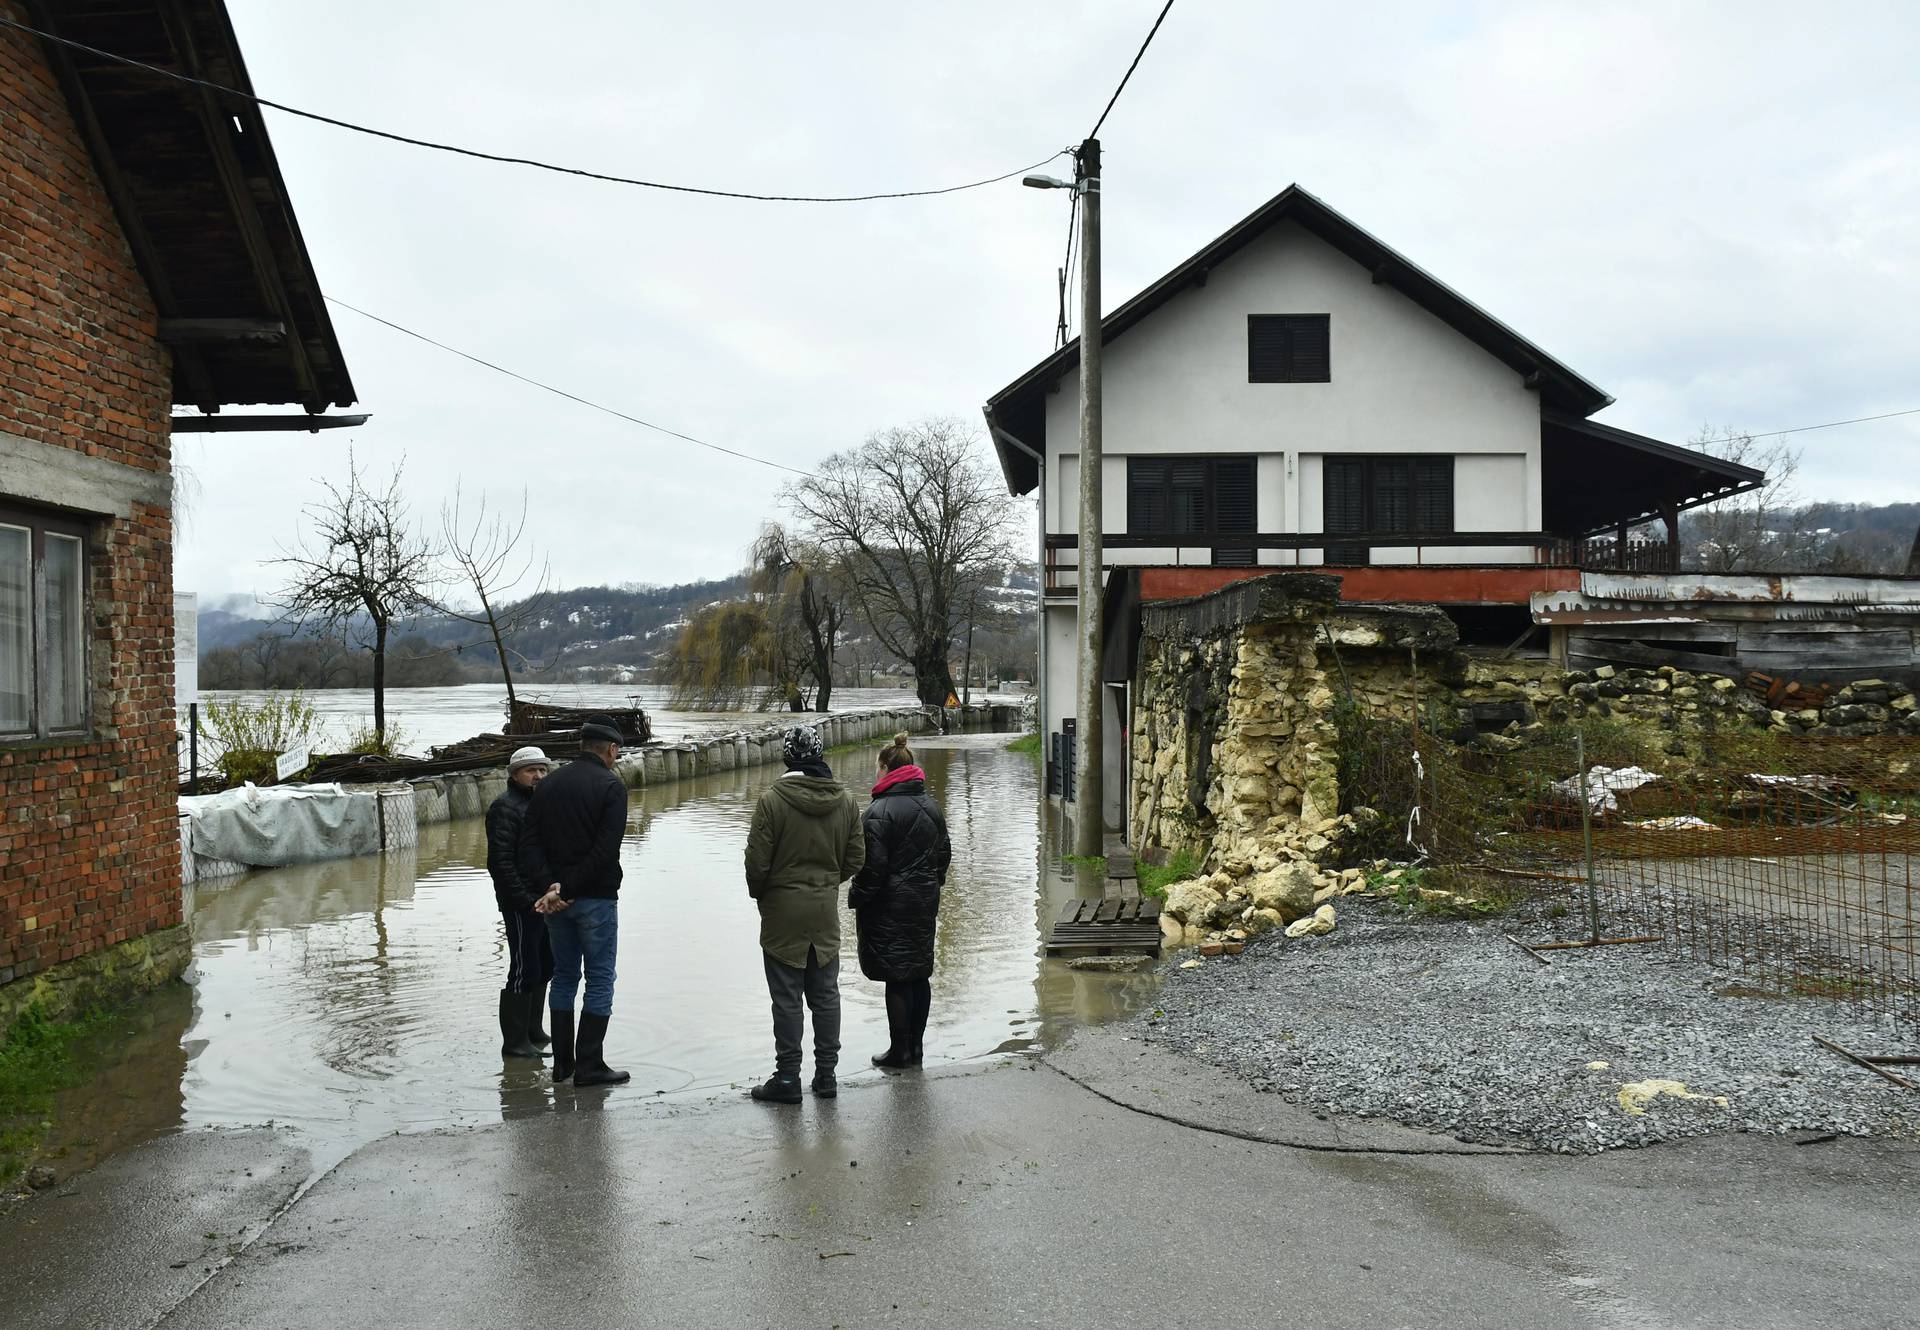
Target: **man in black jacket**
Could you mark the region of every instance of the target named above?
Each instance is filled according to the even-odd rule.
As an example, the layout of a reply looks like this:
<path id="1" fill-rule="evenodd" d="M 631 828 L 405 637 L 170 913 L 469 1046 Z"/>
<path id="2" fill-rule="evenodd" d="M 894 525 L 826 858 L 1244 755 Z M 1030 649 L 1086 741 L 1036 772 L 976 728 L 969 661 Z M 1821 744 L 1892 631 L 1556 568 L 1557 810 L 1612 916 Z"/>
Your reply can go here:
<path id="1" fill-rule="evenodd" d="M 596 715 L 580 728 L 580 755 L 537 786 L 521 843 L 521 869 L 528 882 L 547 887 L 533 908 L 547 919 L 556 964 L 549 998 L 554 1044 L 554 1082 L 572 1079 L 576 1087 L 625 1083 L 630 1074 L 609 1068 L 604 1060 L 604 1041 L 612 1009 L 618 925 L 617 898 L 622 876 L 619 854 L 627 819 L 628 791 L 613 769 L 622 737 L 610 717 Z M 585 968 L 585 990 L 576 1039 L 573 1003 Z"/>
<path id="2" fill-rule="evenodd" d="M 488 870 L 503 919 L 509 954 L 509 972 L 498 1001 L 503 1058 L 538 1058 L 551 1041 L 541 1027 L 554 961 L 545 915 L 534 910 L 547 885 L 530 882 L 521 872 L 519 859 L 523 828 L 535 788 L 551 769 L 547 756 L 539 747 L 523 747 L 511 754 L 508 787 L 488 808 L 485 819 L 488 851 Z"/>

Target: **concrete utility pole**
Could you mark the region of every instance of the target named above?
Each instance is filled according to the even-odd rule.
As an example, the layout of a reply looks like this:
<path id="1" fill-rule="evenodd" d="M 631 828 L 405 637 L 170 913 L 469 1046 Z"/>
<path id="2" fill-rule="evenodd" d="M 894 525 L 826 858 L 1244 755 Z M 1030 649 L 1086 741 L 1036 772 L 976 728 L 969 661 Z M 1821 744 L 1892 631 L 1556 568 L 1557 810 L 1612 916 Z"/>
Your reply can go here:
<path id="1" fill-rule="evenodd" d="M 1088 138 L 1076 152 L 1075 186 L 1080 203 L 1081 298 L 1079 498 L 1077 594 L 1079 636 L 1077 658 L 1078 733 L 1075 750 L 1075 853 L 1088 857 L 1104 854 L 1103 716 L 1105 691 L 1102 676 L 1103 616 L 1103 504 L 1100 255 L 1100 151 L 1098 139 Z"/>

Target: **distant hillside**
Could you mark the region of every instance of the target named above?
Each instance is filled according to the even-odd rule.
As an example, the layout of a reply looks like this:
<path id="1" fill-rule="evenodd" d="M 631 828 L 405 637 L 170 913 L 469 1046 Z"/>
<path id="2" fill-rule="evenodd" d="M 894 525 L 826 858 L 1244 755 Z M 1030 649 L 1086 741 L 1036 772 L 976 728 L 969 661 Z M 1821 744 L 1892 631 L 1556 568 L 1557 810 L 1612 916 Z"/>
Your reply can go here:
<path id="1" fill-rule="evenodd" d="M 706 604 L 743 595 L 746 587 L 744 574 L 724 579 L 671 586 L 587 587 L 549 593 L 541 598 L 538 618 L 514 634 L 513 647 L 532 662 L 527 675 L 553 683 L 578 678 L 620 678 L 651 665 L 654 655 L 672 642 L 689 613 Z M 230 601 L 228 608 L 202 610 L 199 635 L 202 683 L 210 688 L 270 685 L 349 686 L 360 683 L 361 661 L 338 661 L 317 642 L 298 640 L 263 607 Z M 395 663 L 412 663 L 397 673 L 408 682 L 441 683 L 497 679 L 497 663 L 483 629 L 443 616 L 427 616 L 398 626 L 395 636 Z"/>
<path id="2" fill-rule="evenodd" d="M 1731 516 L 1708 508 L 1684 514 L 1680 525 L 1689 568 L 1721 568 L 1728 562 L 1752 571 L 1904 574 L 1920 524 L 1920 502 L 1901 502 L 1888 504 L 1814 503 L 1772 510 L 1744 512 L 1736 508 Z M 1716 560 L 1715 539 L 1728 540 L 1739 554 Z"/>
<path id="3" fill-rule="evenodd" d="M 664 587 L 588 587 L 550 593 L 541 600 L 539 617 L 514 633 L 514 648 L 543 668 L 567 673 L 585 669 L 601 671 L 650 666 L 656 654 L 672 644 L 689 614 L 704 605 L 741 596 L 747 588 L 744 573 L 730 578 Z M 475 641 L 478 631 L 470 624 L 440 619 L 422 621 L 413 629 L 434 644 L 451 645 Z"/>

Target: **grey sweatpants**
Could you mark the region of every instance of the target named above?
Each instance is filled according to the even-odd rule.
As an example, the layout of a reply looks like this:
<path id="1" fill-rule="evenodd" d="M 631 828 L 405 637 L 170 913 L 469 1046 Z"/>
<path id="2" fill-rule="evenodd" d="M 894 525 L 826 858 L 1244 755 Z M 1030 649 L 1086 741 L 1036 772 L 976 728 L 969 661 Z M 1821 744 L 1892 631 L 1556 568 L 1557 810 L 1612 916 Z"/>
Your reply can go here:
<path id="1" fill-rule="evenodd" d="M 819 965 L 816 952 L 810 947 L 806 969 L 789 966 L 762 952 L 772 1005 L 777 1071 L 784 1078 L 797 1078 L 802 1067 L 804 1024 L 802 1001 L 813 1016 L 815 1074 L 834 1072 L 840 1052 L 841 1013 L 838 983 L 839 960 L 825 966 Z"/>

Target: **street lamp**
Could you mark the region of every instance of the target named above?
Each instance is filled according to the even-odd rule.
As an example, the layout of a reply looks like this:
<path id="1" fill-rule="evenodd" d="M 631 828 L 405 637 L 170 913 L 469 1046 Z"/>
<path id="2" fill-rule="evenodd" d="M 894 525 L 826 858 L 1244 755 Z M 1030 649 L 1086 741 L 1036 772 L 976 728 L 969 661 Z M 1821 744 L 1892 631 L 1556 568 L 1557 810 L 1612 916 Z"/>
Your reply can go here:
<path id="1" fill-rule="evenodd" d="M 1034 174 L 1023 177 L 1022 184 L 1027 187 L 1041 189 L 1072 189 L 1076 187 L 1073 183 L 1049 176 Z"/>

